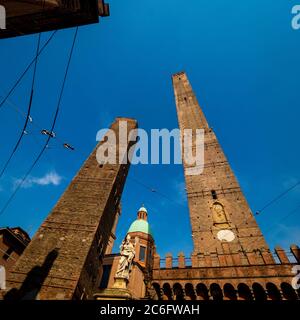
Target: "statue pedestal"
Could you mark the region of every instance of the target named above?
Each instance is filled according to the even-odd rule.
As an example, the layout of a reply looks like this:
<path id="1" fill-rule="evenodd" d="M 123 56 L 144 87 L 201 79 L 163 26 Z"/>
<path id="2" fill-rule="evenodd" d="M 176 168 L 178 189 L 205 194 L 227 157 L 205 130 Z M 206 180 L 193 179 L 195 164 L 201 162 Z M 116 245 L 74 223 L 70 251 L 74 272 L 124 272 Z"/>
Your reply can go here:
<path id="1" fill-rule="evenodd" d="M 129 283 L 128 279 L 119 277 L 115 277 L 115 281 L 113 287 L 114 288 L 123 289 L 127 289 L 128 281 Z"/>
<path id="2" fill-rule="evenodd" d="M 93 296 L 97 300 L 132 300 L 132 296 L 129 290 L 127 289 L 128 279 L 124 278 L 119 278 L 115 277 L 115 281 L 113 287 L 111 288 L 101 290 L 101 291 Z"/>
<path id="3" fill-rule="evenodd" d="M 100 290 L 99 293 L 94 294 L 95 301 L 96 300 L 131 300 L 133 299 L 131 293 L 126 289 L 110 288 L 112 289 L 108 289 Z"/>

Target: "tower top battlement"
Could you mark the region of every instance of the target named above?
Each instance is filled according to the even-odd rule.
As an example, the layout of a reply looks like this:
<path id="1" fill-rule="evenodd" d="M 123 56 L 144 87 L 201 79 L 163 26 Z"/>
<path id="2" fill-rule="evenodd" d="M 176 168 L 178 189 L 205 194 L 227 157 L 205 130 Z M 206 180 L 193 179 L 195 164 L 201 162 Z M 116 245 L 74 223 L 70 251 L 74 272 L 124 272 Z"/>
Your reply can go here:
<path id="1" fill-rule="evenodd" d="M 186 76 L 186 72 L 184 71 L 179 71 L 181 72 L 174 73 L 172 76 L 172 78 L 174 78 L 182 76 Z"/>

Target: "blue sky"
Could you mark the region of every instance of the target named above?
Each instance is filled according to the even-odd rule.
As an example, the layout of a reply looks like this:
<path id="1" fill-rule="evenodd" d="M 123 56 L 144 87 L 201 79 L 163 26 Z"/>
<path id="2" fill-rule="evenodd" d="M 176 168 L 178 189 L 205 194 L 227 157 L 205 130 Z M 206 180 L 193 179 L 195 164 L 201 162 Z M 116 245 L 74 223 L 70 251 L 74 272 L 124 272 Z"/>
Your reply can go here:
<path id="1" fill-rule="evenodd" d="M 253 211 L 258 210 L 270 200 L 300 179 L 299 158 L 299 84 L 300 66 L 299 62 L 300 32 L 291 28 L 291 8 L 300 1 L 244 0 L 186 0 L 131 0 L 125 1 L 109 0 L 112 15 L 99 24 L 80 28 L 56 130 L 57 136 L 76 147 L 76 152 L 67 151 L 56 142 L 52 143 L 27 183 L 20 191 L 6 212 L 0 218 L 0 225 L 20 226 L 34 234 L 95 145 L 97 131 L 109 125 L 117 115 L 136 118 L 141 128 L 177 128 L 177 119 L 170 75 L 185 69 L 210 124 L 214 129 L 235 172 Z M 118 245 L 143 202 L 147 208 L 158 251 L 162 255 L 171 251 L 175 256 L 180 250 L 189 255 L 192 250 L 191 234 L 181 166 L 152 165 L 144 166 L 131 166 L 122 202 L 123 211 L 118 227 Z M 39 60 L 32 118 L 40 127 L 49 128 L 55 109 L 74 30 L 63 30 L 58 32 Z M 287 248 L 290 243 L 300 243 L 300 210 L 288 218 L 283 218 L 300 204 L 300 188 L 296 188 L 281 200 L 266 210 L 257 220 L 271 248 L 278 243 Z M 7 92 L 14 81 L 34 55 L 37 35 L 0 41 L 0 95 Z M 44 139 L 32 125 L 5 176 L 0 181 L 0 205 L 4 204 L 16 182 L 28 169 Z M 18 135 L 23 119 L 9 104 L 0 110 L 0 162 L 4 163 Z M 31 77 L 30 72 L 9 100 L 25 112 L 28 103 Z M 132 177 L 161 192 L 166 198 L 151 192 L 135 182 Z M 44 42 L 50 34 L 43 34 Z"/>

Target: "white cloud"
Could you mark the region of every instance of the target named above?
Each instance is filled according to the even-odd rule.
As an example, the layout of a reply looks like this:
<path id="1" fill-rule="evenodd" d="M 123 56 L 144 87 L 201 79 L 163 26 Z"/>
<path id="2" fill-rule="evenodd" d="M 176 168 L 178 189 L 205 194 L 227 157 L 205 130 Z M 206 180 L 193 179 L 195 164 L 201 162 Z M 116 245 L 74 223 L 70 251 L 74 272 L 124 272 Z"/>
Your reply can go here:
<path id="1" fill-rule="evenodd" d="M 41 177 L 35 177 L 31 176 L 26 179 L 22 185 L 22 188 L 30 188 L 36 185 L 41 186 L 45 186 L 52 185 L 56 186 L 60 185 L 61 181 L 62 181 L 63 177 L 59 175 L 54 171 L 51 171 Z M 15 186 L 17 186 L 21 181 L 21 179 L 16 179 L 14 185 Z"/>

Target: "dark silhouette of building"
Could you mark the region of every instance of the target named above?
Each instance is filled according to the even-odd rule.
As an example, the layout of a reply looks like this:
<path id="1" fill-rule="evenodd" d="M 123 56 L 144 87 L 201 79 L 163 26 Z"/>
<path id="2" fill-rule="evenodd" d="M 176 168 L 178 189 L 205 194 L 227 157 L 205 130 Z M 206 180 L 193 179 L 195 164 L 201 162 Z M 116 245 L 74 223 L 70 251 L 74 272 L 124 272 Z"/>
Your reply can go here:
<path id="1" fill-rule="evenodd" d="M 0 38 L 6 38 L 53 30 L 61 29 L 95 23 L 99 22 L 99 16 L 104 17 L 109 15 L 109 6 L 102 0 L 0 0 L 0 4 L 5 8 L 6 14 L 6 29 L 0 30 Z"/>

